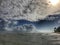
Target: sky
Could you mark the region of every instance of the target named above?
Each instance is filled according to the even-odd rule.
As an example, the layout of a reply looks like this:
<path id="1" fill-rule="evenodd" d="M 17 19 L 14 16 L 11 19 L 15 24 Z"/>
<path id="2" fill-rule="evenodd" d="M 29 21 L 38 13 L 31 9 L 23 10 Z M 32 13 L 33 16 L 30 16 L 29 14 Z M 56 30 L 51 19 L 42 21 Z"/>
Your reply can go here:
<path id="1" fill-rule="evenodd" d="M 60 0 L 0 0 L 0 18 L 4 19 L 6 22 L 7 20 L 20 20 L 17 22 L 22 23 L 23 22 L 26 23 L 26 22 L 23 21 L 27 21 L 27 24 L 28 22 L 34 25 L 38 28 L 38 27 L 43 30 L 45 29 L 45 30 L 48 30 L 50 28 L 50 29 L 53 29 L 55 25 L 56 26 L 56 25 L 59 26 L 60 23 L 60 18 L 59 17 L 60 17 Z M 8 24 L 11 23 L 11 21 L 8 21 Z M 16 24 L 16 22 L 14 24 Z M 31 22 L 28 21 L 31 21 Z M 22 22 L 21 21 L 22 20 Z M 45 28 L 43 29 L 43 28 Z M 18 24 L 19 25 L 19 24 Z M 23 26 L 22 26 L 23 27 Z"/>
<path id="2" fill-rule="evenodd" d="M 51 0 L 4 0 L 6 1 L 2 0 L 0 4 L 0 17 L 6 19 L 13 19 L 17 20 L 20 19 L 24 19 L 32 21 L 37 21 L 39 19 L 44 19 L 46 16 L 56 14 L 60 14 L 60 2 L 59 4 L 60 1 L 58 2 L 59 3 L 55 5 L 51 5 L 53 4 L 49 1 Z"/>

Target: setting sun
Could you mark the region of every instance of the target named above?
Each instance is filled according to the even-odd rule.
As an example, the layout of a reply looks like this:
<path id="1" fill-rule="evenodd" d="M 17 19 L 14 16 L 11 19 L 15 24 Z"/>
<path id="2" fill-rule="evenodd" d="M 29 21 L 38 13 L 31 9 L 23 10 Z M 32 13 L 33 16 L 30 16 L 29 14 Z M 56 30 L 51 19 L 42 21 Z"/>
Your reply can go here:
<path id="1" fill-rule="evenodd" d="M 52 5 L 55 5 L 59 3 L 59 0 L 49 0 Z"/>

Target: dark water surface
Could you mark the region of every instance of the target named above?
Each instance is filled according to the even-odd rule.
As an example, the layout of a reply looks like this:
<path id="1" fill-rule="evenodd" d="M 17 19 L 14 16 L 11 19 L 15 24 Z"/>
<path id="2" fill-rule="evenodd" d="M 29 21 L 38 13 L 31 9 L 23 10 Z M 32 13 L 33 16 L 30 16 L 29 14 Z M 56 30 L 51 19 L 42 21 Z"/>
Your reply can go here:
<path id="1" fill-rule="evenodd" d="M 58 35 L 51 33 L 53 34 L 49 33 L 8 33 L 2 34 L 1 32 L 0 37 L 0 45 L 60 45 L 60 35 Z"/>

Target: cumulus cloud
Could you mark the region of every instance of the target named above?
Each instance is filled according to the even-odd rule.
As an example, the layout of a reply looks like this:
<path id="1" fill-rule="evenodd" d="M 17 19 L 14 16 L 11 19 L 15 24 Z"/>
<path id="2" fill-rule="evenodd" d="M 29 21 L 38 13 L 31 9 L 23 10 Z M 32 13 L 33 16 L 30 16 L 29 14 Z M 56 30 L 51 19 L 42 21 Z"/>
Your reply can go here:
<path id="1" fill-rule="evenodd" d="M 25 25 L 17 26 L 7 27 L 5 28 L 7 32 L 8 31 L 19 32 L 29 32 L 30 33 L 37 32 L 36 27 L 34 25 L 30 24 L 23 24 Z"/>
<path id="2" fill-rule="evenodd" d="M 20 19 L 24 19 L 32 21 L 36 21 L 36 20 L 45 18 L 46 16 L 50 14 L 54 14 L 55 12 L 55 14 L 60 13 L 59 9 L 60 11 L 59 7 L 60 8 L 59 4 L 56 6 L 52 6 L 49 2 L 48 0 L 2 0 L 1 4 L 0 5 L 0 17 L 6 19 L 17 19 L 15 20 Z"/>
<path id="3" fill-rule="evenodd" d="M 14 27 L 18 24 L 18 21 L 8 20 L 3 20 L 5 21 L 4 25 L 5 23 L 5 28 L 4 26 L 5 30 L 10 31 L 12 31 Z"/>
<path id="4" fill-rule="evenodd" d="M 18 30 L 24 32 L 32 32 L 30 33 L 35 32 L 36 32 L 36 27 L 34 25 L 30 24 L 25 24 L 21 26 L 18 26 L 17 28 Z"/>

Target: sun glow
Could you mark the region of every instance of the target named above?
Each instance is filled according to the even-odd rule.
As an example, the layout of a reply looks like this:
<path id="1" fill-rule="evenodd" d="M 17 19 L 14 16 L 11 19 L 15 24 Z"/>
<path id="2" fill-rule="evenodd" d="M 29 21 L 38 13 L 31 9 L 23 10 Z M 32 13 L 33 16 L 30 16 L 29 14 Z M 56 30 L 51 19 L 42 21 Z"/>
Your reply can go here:
<path id="1" fill-rule="evenodd" d="M 59 0 L 49 0 L 52 5 L 55 5 L 59 3 Z"/>

